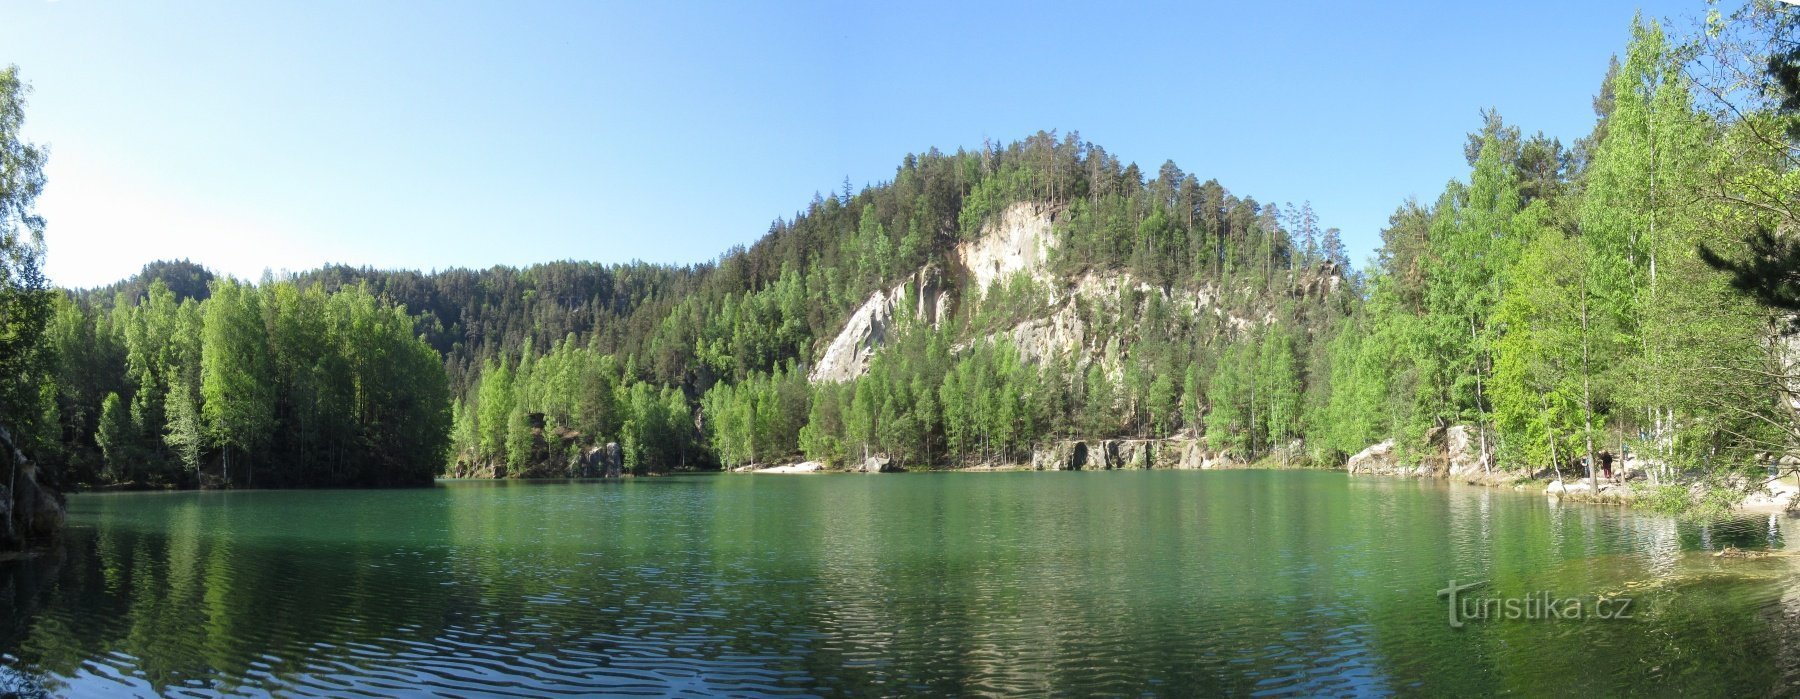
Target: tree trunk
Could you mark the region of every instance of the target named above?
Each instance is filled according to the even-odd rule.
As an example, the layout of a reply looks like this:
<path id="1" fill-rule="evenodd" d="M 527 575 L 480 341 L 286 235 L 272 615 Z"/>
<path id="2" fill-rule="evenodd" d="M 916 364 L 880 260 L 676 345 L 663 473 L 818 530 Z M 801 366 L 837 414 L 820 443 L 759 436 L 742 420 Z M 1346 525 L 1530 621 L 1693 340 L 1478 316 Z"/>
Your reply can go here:
<path id="1" fill-rule="evenodd" d="M 1482 461 L 1484 473 L 1491 476 L 1491 465 L 1487 457 L 1488 449 L 1486 429 L 1486 418 L 1483 395 L 1483 375 L 1478 354 L 1474 368 L 1476 383 L 1477 416 L 1476 425 L 1479 435 L 1479 457 Z M 1472 344 L 1477 343 L 1478 339 L 1477 327 L 1473 315 L 1470 319 Z"/>
<path id="2" fill-rule="evenodd" d="M 1597 498 L 1599 492 L 1593 466 L 1594 457 L 1592 427 L 1593 418 L 1592 411 L 1590 353 L 1588 305 L 1586 282 L 1586 277 L 1584 273 L 1581 303 L 1583 387 L 1583 395 L 1587 460 L 1586 467 L 1590 487 Z"/>

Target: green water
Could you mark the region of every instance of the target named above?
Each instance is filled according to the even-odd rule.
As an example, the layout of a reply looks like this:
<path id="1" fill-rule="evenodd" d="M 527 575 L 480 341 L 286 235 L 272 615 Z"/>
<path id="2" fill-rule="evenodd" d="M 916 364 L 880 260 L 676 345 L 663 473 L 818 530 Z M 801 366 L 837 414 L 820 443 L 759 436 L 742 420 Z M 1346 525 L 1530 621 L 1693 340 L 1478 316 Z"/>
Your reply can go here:
<path id="1" fill-rule="evenodd" d="M 1790 693 L 1800 684 L 1800 610 L 1793 559 L 1727 560 L 1706 553 L 1723 545 L 1782 549 L 1790 521 L 1763 516 L 1703 526 L 1607 507 L 1548 504 L 1540 495 L 1327 473 L 1238 471 L 681 477 L 576 483 L 448 483 L 422 490 L 78 495 L 70 499 L 71 529 L 60 552 L 0 567 L 0 688 L 40 688 L 52 694 L 548 695 L 1279 694 L 1672 694 L 1745 696 Z M 1481 594 L 1631 597 L 1630 619 L 1470 621 L 1453 630 L 1438 591 L 1451 579 L 1490 581 Z"/>

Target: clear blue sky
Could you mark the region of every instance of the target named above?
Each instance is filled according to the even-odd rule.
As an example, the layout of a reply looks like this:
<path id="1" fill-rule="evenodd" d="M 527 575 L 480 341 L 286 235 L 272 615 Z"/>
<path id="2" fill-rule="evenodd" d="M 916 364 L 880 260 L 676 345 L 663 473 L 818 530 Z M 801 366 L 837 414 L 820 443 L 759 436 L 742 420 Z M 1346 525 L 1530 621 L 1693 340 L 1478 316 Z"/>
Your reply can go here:
<path id="1" fill-rule="evenodd" d="M 890 179 L 903 154 L 1019 139 L 1039 129 L 1071 130 L 1152 171 L 1165 159 L 1259 201 L 1312 202 L 1326 225 L 1340 227 L 1359 262 L 1373 250 L 1388 215 L 1405 197 L 1433 198 L 1448 178 L 1468 176 L 1460 150 L 1482 107 L 1496 107 L 1509 121 L 1571 141 L 1592 127 L 1591 100 L 1611 55 L 1623 49 L 1634 9 L 1689 26 L 1703 2 L 1538 2 L 1055 4 L 520 2 L 130 2 L 13 0 L 0 6 L 0 64 L 16 63 L 33 88 L 26 135 L 53 150 L 40 211 L 48 219 L 49 275 L 58 285 L 93 286 L 128 276 L 150 259 L 186 257 L 239 277 L 334 262 L 423 269 L 576 259 L 698 262 L 759 237 L 776 216 L 791 216 L 818 192 Z"/>

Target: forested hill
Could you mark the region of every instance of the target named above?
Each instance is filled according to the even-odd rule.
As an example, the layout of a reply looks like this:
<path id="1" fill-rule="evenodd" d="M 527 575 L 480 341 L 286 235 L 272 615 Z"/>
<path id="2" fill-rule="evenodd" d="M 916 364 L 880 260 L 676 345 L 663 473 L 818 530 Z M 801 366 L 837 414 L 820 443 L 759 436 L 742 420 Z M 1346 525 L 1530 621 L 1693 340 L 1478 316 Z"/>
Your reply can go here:
<path id="1" fill-rule="evenodd" d="M 1294 290 L 1304 268 L 1348 269 L 1336 231 L 1320 231 L 1309 210 L 1266 206 L 1165 164 L 1152 176 L 1075 137 L 1042 133 L 1018 143 L 950 154 L 934 151 L 906 157 L 890 183 L 817 198 L 790 219 L 777 220 L 756 244 L 689 267 L 558 262 L 528 267 L 429 273 L 329 267 L 259 284 L 267 317 L 285 287 L 334 295 L 355 289 L 411 315 L 416 333 L 443 357 L 456 420 L 455 451 L 463 461 L 556 473 L 542 450 L 620 442 L 630 466 L 645 470 L 799 456 L 799 424 L 843 399 L 846 415 L 820 415 L 819 427 L 857 418 L 853 384 L 809 386 L 801 376 L 869 297 L 929 268 L 961 302 L 939 322 L 892 334 L 929 354 L 907 376 L 936 386 L 961 361 L 1019 364 L 1016 350 L 1001 342 L 951 349 L 1037 314 L 1081 277 L 1127 280 L 1138 311 L 1156 306 L 1156 332 L 1120 331 L 1133 342 L 1091 362 L 1069 350 L 1068 362 L 1101 367 L 1104 382 L 1147 391 L 1155 376 L 1176 383 L 1193 378 L 1190 333 L 1204 319 L 1208 338 L 1231 336 L 1224 320 L 1256 317 L 1260 328 L 1272 313 L 1292 321 L 1293 366 L 1305 365 L 1311 336 L 1351 304 L 1351 284 L 1336 284 L 1337 312 L 1302 313 Z M 168 438 L 142 394 L 168 395 L 173 382 L 145 369 L 159 348 L 134 344 L 134 327 L 193 298 L 200 323 L 209 318 L 208 273 L 188 263 L 156 263 L 136 279 L 62 298 L 51 335 L 66 343 L 56 402 L 68 472 L 83 480 L 183 481 L 182 471 L 227 460 L 223 439 L 184 457 Z M 1058 432 L 1165 433 L 1180 428 L 1183 385 L 1157 386 L 1159 400 L 1114 426 L 1081 425 L 1073 402 L 1052 416 L 1047 405 L 1017 405 L 1006 435 L 983 435 L 982 458 L 1019 457 L 1036 437 Z M 1039 214 L 1048 266 L 998 279 L 992 292 L 978 288 L 958 256 L 1020 203 Z M 881 450 L 935 463 L 978 456 L 961 437 L 946 434 L 941 415 L 922 416 L 909 445 L 890 438 Z M 718 430 L 730 417 L 694 419 L 709 400 L 723 413 L 763 392 L 785 398 L 762 408 L 754 438 Z M 253 461 L 273 459 L 248 446 L 271 444 L 246 436 L 236 457 L 248 479 Z M 131 468 L 110 464 L 106 442 L 134 442 Z M 269 391 L 273 425 L 284 422 L 291 385 Z M 126 413 L 145 413 L 126 437 L 97 436 Z M 837 458 L 854 435 L 813 430 Z M 917 413 L 911 386 L 904 397 L 882 396 L 898 412 Z M 1209 294 L 1205 315 L 1166 300 Z M 270 327 L 271 365 L 285 356 Z M 583 435 L 575 441 L 544 440 L 545 431 Z M 1072 387 L 1071 401 L 1086 398 L 1086 375 Z M 104 415 L 109 394 L 118 394 L 119 415 Z M 739 438 L 755 443 L 742 449 L 720 445 Z M 1010 399 L 1042 402 L 1043 390 Z"/>
<path id="2" fill-rule="evenodd" d="M 49 335 L 58 363 L 42 394 L 38 435 L 62 471 L 78 482 L 285 484 L 413 482 L 430 473 L 523 476 L 589 475 L 593 450 L 614 441 L 635 473 L 812 459 L 845 466 L 878 455 L 909 466 L 1017 464 L 1065 438 L 1178 437 L 1205 448 L 1204 461 L 1336 464 L 1370 444 L 1392 438 L 1402 453 L 1427 448 L 1434 427 L 1469 425 L 1499 467 L 1537 472 L 1609 443 L 1659 460 L 1729 470 L 1794 441 L 1780 296 L 1756 295 L 1758 272 L 1780 262 L 1780 246 L 1747 244 L 1759 231 L 1792 229 L 1793 116 L 1779 99 L 1693 79 L 1682 69 L 1698 50 L 1739 67 L 1762 61 L 1743 38 L 1787 19 L 1751 5 L 1717 31 L 1678 48 L 1654 24 L 1634 23 L 1628 47 L 1599 83 L 1594 131 L 1571 147 L 1486 114 L 1468 140 L 1469 172 L 1430 203 L 1403 202 L 1392 218 L 1372 268 L 1353 274 L 1338 236 L 1305 207 L 1267 205 L 1166 163 L 1149 173 L 1074 135 L 1041 132 L 1015 144 L 905 156 L 890 182 L 817 198 L 748 247 L 690 267 L 572 263 L 426 273 L 332 267 L 248 286 L 178 263 L 157 265 L 113 288 L 60 296 Z"/>

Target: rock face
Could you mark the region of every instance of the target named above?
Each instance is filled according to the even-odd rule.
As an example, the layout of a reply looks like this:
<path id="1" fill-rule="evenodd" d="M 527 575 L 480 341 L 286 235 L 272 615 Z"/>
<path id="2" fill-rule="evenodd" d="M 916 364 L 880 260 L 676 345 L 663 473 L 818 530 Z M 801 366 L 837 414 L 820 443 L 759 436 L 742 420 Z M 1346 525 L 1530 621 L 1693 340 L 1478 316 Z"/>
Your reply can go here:
<path id="1" fill-rule="evenodd" d="M 1022 272 L 1042 280 L 1055 244 L 1050 213 L 1043 206 L 1022 201 L 1009 207 L 995 220 L 985 224 L 978 239 L 958 245 L 957 256 L 962 267 L 968 271 L 973 294 L 979 298 L 993 283 Z"/>
<path id="2" fill-rule="evenodd" d="M 1402 463 L 1393 440 L 1386 440 L 1365 449 L 1347 460 L 1346 467 L 1350 474 L 1455 477 L 1473 477 L 1486 474 L 1489 467 L 1484 463 L 1479 428 L 1456 424 L 1447 428 L 1432 428 L 1425 433 L 1426 450 Z M 1489 449 L 1494 444 L 1490 438 Z"/>
<path id="3" fill-rule="evenodd" d="M 1079 470 L 1083 464 L 1075 462 L 1073 458 L 1074 446 L 1079 443 L 1063 441 L 1039 445 L 1034 448 L 1031 463 L 1033 470 Z"/>
<path id="4" fill-rule="evenodd" d="M 1445 432 L 1445 453 L 1449 471 L 1453 475 L 1467 475 L 1484 471 L 1484 464 L 1479 432 L 1477 428 L 1461 425 L 1449 427 Z"/>
<path id="5" fill-rule="evenodd" d="M 1012 205 L 984 225 L 978 238 L 958 244 L 947 275 L 930 265 L 890 288 L 873 293 L 847 320 L 841 329 L 816 358 L 808 379 L 814 382 L 841 382 L 861 377 L 874 353 L 884 344 L 901 309 L 910 307 L 919 319 L 936 325 L 945 318 L 953 302 L 980 303 L 990 287 L 1023 275 L 1048 292 L 1043 306 L 1023 315 L 1012 327 L 999 329 L 980 338 L 967 338 L 955 348 L 958 352 L 980 340 L 1009 339 L 1025 361 L 1039 365 L 1059 356 L 1070 360 L 1071 368 L 1083 368 L 1095 361 L 1106 363 L 1107 372 L 1116 374 L 1131 337 L 1096 329 L 1096 318 L 1133 318 L 1143 313 L 1153 297 L 1169 307 L 1215 316 L 1228 327 L 1241 331 L 1276 321 L 1273 310 L 1239 316 L 1231 310 L 1239 304 L 1223 302 L 1230 294 L 1213 284 L 1198 288 L 1152 284 L 1123 270 L 1089 272 L 1075 279 L 1054 277 L 1049 263 L 1059 243 L 1054 228 L 1056 209 L 1044 204 L 1023 202 Z M 1290 293 L 1298 296 L 1325 295 L 1342 283 L 1342 271 L 1329 263 L 1308 272 Z"/>
<path id="6" fill-rule="evenodd" d="M 0 527 L 0 551 L 18 550 L 50 541 L 60 534 L 66 515 L 61 496 L 38 482 L 36 464 L 14 445 L 10 432 L 0 426 L 0 470 L 0 475 L 7 478 L 9 482 L 0 482 Z"/>
<path id="7" fill-rule="evenodd" d="M 1076 312 L 1073 303 L 1067 303 L 1048 315 L 1027 320 L 1006 331 L 1005 335 L 1018 350 L 1023 360 L 1036 364 L 1042 364 L 1061 354 L 1077 352 L 1089 346 L 1087 325 Z"/>
<path id="8" fill-rule="evenodd" d="M 894 309 L 904 288 L 898 287 L 891 291 L 878 291 L 853 313 L 840 332 L 827 347 L 808 376 L 811 382 L 840 382 L 850 380 L 863 375 L 875 350 L 885 342 L 887 330 L 891 322 Z"/>
<path id="9" fill-rule="evenodd" d="M 551 430 L 550 438 L 558 441 L 563 450 L 555 453 L 568 453 L 566 460 L 551 457 L 543 430 L 533 428 L 533 462 L 518 472 L 510 472 L 504 462 L 495 460 L 479 460 L 468 454 L 461 454 L 449 468 L 446 475 L 455 478 L 480 479 L 504 479 L 510 476 L 522 478 L 547 477 L 570 477 L 575 478 L 618 477 L 622 475 L 622 454 L 616 442 L 579 448 L 580 436 L 578 432 Z"/>
<path id="10" fill-rule="evenodd" d="M 1394 453 L 1395 445 L 1393 440 L 1389 439 L 1375 444 L 1352 456 L 1346 461 L 1346 468 L 1350 474 L 1385 474 L 1398 472 L 1398 463 Z"/>
<path id="11" fill-rule="evenodd" d="M 571 471 L 583 477 L 619 477 L 622 472 L 621 455 L 617 443 L 608 443 L 604 446 L 590 446 L 581 453 L 576 464 L 571 466 Z"/>
<path id="12" fill-rule="evenodd" d="M 622 452 L 617 442 L 609 442 L 604 447 L 605 458 L 602 473 L 603 477 L 614 478 L 622 476 Z"/>
<path id="13" fill-rule="evenodd" d="M 914 317 L 923 322 L 936 324 L 947 311 L 949 295 L 944 286 L 940 271 L 935 266 L 927 266 L 893 288 L 876 292 L 851 315 L 840 332 L 826 348 L 809 374 L 811 382 L 841 382 L 854 379 L 866 372 L 869 361 L 877 349 L 883 345 L 895 321 L 895 316 L 909 297 L 916 298 Z"/>
<path id="14" fill-rule="evenodd" d="M 1041 444 L 1034 449 L 1031 464 L 1034 470 L 1187 469 L 1204 469 L 1233 465 L 1230 460 L 1207 449 L 1203 441 L 1191 438 L 1169 438 L 1171 439 L 1069 440 Z"/>

